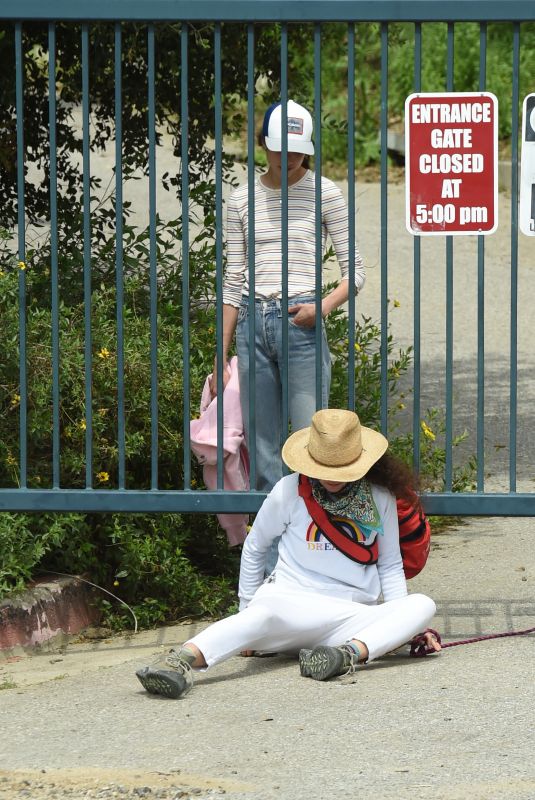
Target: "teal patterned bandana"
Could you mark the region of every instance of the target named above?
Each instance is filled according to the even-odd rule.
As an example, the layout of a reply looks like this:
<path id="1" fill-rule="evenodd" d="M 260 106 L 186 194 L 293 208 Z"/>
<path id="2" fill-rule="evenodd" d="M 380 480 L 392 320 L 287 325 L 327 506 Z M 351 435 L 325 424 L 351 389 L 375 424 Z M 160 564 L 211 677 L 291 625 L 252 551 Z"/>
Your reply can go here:
<path id="1" fill-rule="evenodd" d="M 319 480 L 310 479 L 313 498 L 328 514 L 353 520 L 367 539 L 374 532 L 379 535 L 383 534 L 383 526 L 373 497 L 370 482 L 364 478 L 357 481 L 348 483 L 341 491 L 334 494 L 329 493 L 322 485 Z"/>

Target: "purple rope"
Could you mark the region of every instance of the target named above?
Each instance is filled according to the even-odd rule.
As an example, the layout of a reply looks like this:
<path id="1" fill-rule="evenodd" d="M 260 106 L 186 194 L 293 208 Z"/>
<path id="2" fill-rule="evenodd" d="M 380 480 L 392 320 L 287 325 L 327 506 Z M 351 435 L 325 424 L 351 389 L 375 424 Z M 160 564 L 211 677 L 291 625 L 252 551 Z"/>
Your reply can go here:
<path id="1" fill-rule="evenodd" d="M 442 649 L 488 640 L 529 634 L 535 632 L 535 627 L 519 631 L 505 632 L 494 634 L 490 634 L 463 640 L 442 644 Z M 423 633 L 419 634 L 412 639 L 410 653 L 411 657 L 423 657 L 436 651 L 426 645 L 425 636 L 426 633 L 432 633 L 436 638 L 439 643 L 441 643 L 441 636 L 435 629 L 428 628 Z"/>

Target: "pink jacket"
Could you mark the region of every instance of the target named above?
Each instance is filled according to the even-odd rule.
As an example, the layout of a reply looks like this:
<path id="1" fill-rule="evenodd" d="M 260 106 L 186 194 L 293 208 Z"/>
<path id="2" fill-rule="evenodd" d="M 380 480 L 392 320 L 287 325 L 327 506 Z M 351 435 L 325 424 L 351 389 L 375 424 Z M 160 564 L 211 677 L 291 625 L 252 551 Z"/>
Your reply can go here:
<path id="1" fill-rule="evenodd" d="M 230 361 L 231 377 L 224 391 L 223 417 L 223 485 L 226 490 L 246 491 L 249 487 L 248 458 L 245 443 L 239 393 L 237 359 L 235 355 Z M 217 398 L 212 399 L 209 386 L 209 377 L 204 384 L 200 406 L 200 418 L 190 421 L 191 448 L 203 468 L 203 476 L 208 489 L 217 489 Z M 230 547 L 241 544 L 247 535 L 248 514 L 217 514 L 219 521 L 226 533 Z"/>

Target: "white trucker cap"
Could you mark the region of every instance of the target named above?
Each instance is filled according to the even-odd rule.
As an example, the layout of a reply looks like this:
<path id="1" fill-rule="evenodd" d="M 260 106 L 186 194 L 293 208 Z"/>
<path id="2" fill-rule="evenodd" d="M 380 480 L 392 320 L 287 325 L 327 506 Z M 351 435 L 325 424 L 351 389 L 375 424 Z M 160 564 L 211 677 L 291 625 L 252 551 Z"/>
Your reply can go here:
<path id="1" fill-rule="evenodd" d="M 314 146 L 312 141 L 313 125 L 312 117 L 308 110 L 292 100 L 289 100 L 287 106 L 287 128 L 288 132 L 287 143 L 287 151 L 314 155 Z M 262 131 L 267 149 L 280 153 L 282 149 L 282 115 L 281 102 L 271 104 L 265 113 Z"/>

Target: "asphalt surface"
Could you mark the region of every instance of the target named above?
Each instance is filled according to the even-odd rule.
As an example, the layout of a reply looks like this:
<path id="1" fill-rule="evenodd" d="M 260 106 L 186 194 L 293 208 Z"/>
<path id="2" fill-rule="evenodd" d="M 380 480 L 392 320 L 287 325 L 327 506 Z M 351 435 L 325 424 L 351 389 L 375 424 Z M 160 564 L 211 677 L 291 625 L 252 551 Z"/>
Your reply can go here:
<path id="1" fill-rule="evenodd" d="M 0 663 L 0 686 L 9 687 L 0 691 L 0 798 L 134 797 L 224 797 L 232 800 L 315 799 L 343 796 L 386 798 L 495 799 L 527 800 L 535 797 L 534 736 L 534 669 L 535 639 L 533 635 L 503 638 L 447 649 L 437 657 L 414 659 L 396 653 L 359 670 L 356 676 L 320 683 L 300 677 L 297 662 L 283 655 L 270 658 L 236 658 L 198 675 L 192 692 L 176 701 L 146 695 L 133 672 L 156 654 L 189 637 L 203 622 L 99 641 L 72 643 L 60 652 L 30 656 L 20 655 Z M 426 570 L 410 582 L 410 590 L 429 593 L 439 605 L 435 624 L 446 641 L 535 626 L 535 525 L 530 519 L 478 518 L 436 536 Z"/>

